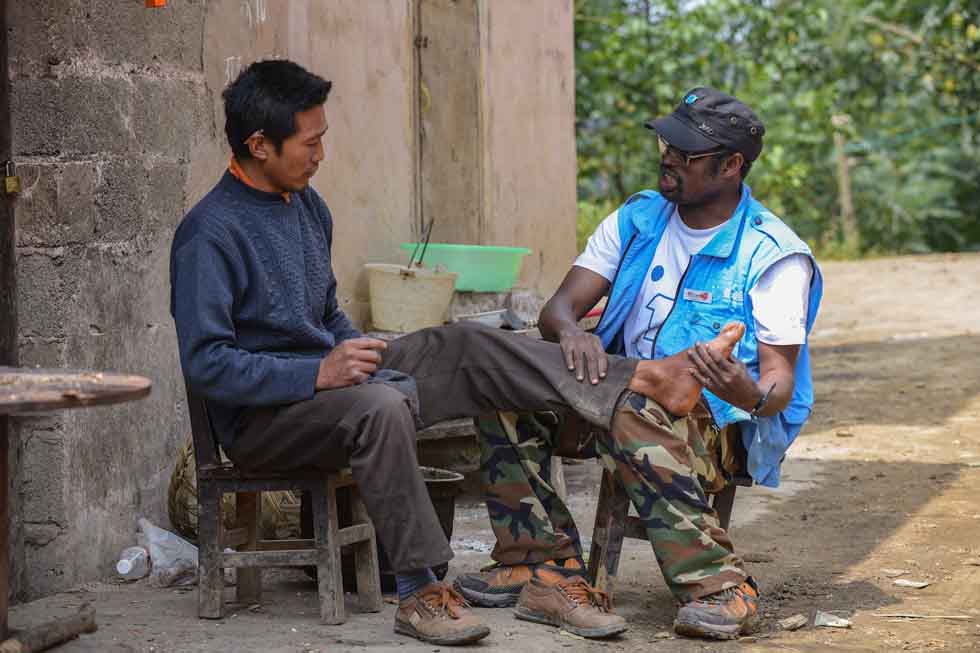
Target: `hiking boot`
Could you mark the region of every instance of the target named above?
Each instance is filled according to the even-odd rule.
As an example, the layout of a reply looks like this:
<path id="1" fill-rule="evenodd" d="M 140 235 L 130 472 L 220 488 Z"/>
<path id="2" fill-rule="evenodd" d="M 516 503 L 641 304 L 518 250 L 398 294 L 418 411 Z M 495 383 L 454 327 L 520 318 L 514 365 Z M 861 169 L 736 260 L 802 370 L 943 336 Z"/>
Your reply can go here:
<path id="1" fill-rule="evenodd" d="M 531 565 L 526 564 L 516 565 L 495 565 L 485 568 L 479 573 L 464 574 L 457 577 L 453 586 L 472 605 L 483 607 L 509 607 L 516 604 L 523 588 L 532 577 L 551 583 L 556 583 L 563 579 L 584 574 L 584 565 L 574 557 L 559 562 L 553 561 Z"/>
<path id="2" fill-rule="evenodd" d="M 689 602 L 679 608 L 674 624 L 675 633 L 682 635 L 715 639 L 733 639 L 750 631 L 757 621 L 759 594 L 757 586 L 752 578 L 747 578 L 742 584 Z"/>
<path id="3" fill-rule="evenodd" d="M 521 593 L 514 615 L 520 619 L 559 627 L 581 637 L 592 638 L 602 638 L 619 634 L 627 630 L 628 626 L 624 618 L 612 613 L 611 601 L 608 595 L 594 588 L 580 575 L 569 579 L 564 579 L 555 584 L 548 584 L 534 578 L 527 583 Z"/>
<path id="4" fill-rule="evenodd" d="M 400 601 L 395 617 L 394 631 L 432 644 L 453 646 L 471 643 L 486 637 L 491 630 L 470 612 L 464 599 L 447 584 L 436 582 L 428 585 L 404 600 Z"/>

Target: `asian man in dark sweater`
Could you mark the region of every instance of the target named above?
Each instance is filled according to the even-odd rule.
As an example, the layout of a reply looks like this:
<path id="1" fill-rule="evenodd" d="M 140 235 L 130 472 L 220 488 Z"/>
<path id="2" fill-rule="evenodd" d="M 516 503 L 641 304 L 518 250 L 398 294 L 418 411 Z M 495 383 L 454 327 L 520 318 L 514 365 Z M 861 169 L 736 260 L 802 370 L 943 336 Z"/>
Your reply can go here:
<path id="1" fill-rule="evenodd" d="M 396 575 L 400 601 L 395 617 L 395 631 L 439 645 L 463 644 L 484 638 L 489 632 L 450 585 L 437 581 L 430 569 L 453 557 L 418 470 L 415 437 L 417 429 L 446 419 L 477 416 L 498 410 L 572 410 L 599 427 L 608 428 L 628 394 L 651 396 L 675 416 L 690 412 L 702 389 L 687 371 L 689 364 L 684 354 L 658 361 L 639 361 L 611 356 L 600 378 L 578 379 L 558 345 L 482 327 L 456 326 L 422 330 L 389 343 L 362 336 L 338 306 L 331 262 L 332 216 L 322 198 L 308 185 L 324 156 L 323 139 L 327 129 L 325 104 L 332 84 L 287 60 L 252 63 L 224 92 L 227 137 L 233 153 L 229 167 L 215 186 L 185 217 L 175 233 L 171 254 L 171 309 L 176 324 L 182 369 L 188 388 L 206 399 L 214 427 L 229 458 L 242 469 L 286 471 L 311 466 L 329 470 L 350 466 Z M 725 331 L 708 345 L 726 356 L 742 333 L 737 329 Z M 609 613 L 613 632 L 623 620 Z"/>

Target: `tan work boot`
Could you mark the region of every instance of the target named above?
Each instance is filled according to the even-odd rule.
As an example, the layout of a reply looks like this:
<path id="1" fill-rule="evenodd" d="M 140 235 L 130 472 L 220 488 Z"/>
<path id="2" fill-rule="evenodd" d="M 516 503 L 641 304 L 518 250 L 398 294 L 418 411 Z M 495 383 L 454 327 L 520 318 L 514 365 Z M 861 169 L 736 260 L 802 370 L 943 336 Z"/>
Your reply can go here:
<path id="1" fill-rule="evenodd" d="M 542 564 L 496 565 L 484 569 L 479 573 L 462 574 L 455 579 L 454 588 L 472 605 L 483 607 L 508 607 L 516 604 L 523 588 L 532 577 L 551 584 L 584 573 L 584 567 L 575 557 L 560 561 L 550 560 Z"/>
<path id="2" fill-rule="evenodd" d="M 395 632 L 413 637 L 423 641 L 438 645 L 460 645 L 475 642 L 487 636 L 491 630 L 470 612 L 464 599 L 446 583 L 431 583 L 401 602 L 395 616 Z"/>
<path id="3" fill-rule="evenodd" d="M 675 633 L 691 637 L 701 637 L 715 639 L 734 639 L 750 631 L 758 620 L 759 591 L 753 579 L 749 578 L 738 586 L 691 601 L 680 607 L 674 625 Z"/>
<path id="4" fill-rule="evenodd" d="M 591 638 L 601 638 L 619 634 L 627 630 L 628 626 L 624 618 L 612 613 L 611 601 L 608 595 L 590 586 L 586 580 L 580 576 L 564 579 L 554 584 L 549 584 L 534 578 L 527 583 L 521 593 L 514 615 L 519 619 L 557 626 L 582 637 Z"/>

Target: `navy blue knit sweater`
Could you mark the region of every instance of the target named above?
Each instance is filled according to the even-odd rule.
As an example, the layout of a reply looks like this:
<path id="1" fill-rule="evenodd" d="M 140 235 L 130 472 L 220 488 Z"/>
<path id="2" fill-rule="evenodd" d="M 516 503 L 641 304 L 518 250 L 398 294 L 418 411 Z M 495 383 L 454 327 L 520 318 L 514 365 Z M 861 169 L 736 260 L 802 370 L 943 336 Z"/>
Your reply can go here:
<path id="1" fill-rule="evenodd" d="M 331 265 L 332 218 L 326 205 L 312 187 L 291 195 L 288 204 L 279 193 L 268 193 L 249 187 L 226 172 L 217 185 L 184 217 L 175 234 L 171 252 L 171 311 L 176 323 L 182 369 L 187 383 L 195 393 L 206 398 L 214 427 L 223 446 L 228 447 L 233 440 L 238 418 L 244 407 L 287 404 L 312 397 L 320 361 L 338 342 L 360 335 L 336 303 L 336 282 Z"/>

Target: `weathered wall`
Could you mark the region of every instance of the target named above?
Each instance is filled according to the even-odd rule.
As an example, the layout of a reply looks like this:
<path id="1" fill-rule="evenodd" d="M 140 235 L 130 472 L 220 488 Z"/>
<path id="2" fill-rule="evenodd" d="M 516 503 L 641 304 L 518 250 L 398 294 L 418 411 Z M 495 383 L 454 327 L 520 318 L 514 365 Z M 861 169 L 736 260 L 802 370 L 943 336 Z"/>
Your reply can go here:
<path id="1" fill-rule="evenodd" d="M 398 260 L 397 244 L 418 235 L 420 196 L 418 63 L 414 41 L 419 19 L 418 0 L 170 0 L 166 9 L 151 10 L 134 0 L 65 0 L 7 3 L 10 13 L 10 69 L 14 152 L 26 188 L 16 208 L 20 364 L 108 369 L 144 374 L 155 382 L 151 398 L 135 403 L 19 420 L 20 445 L 14 453 L 14 592 L 20 597 L 35 597 L 111 572 L 116 553 L 131 541 L 139 514 L 166 525 L 166 490 L 175 451 L 188 432 L 173 326 L 169 313 L 168 255 L 173 231 L 183 213 L 213 185 L 227 162 L 220 91 L 243 66 L 262 57 L 290 57 L 335 82 L 327 107 L 326 162 L 313 182 L 335 213 L 335 259 L 342 305 L 357 319 L 366 318 L 367 290 L 360 266 L 367 261 Z M 570 0 L 501 3 L 476 0 L 470 13 L 480 45 L 479 65 L 485 84 L 475 116 L 464 116 L 469 160 L 462 172 L 480 182 L 471 189 L 480 216 L 474 238 L 488 244 L 525 244 L 536 251 L 526 265 L 522 284 L 550 293 L 574 254 L 574 162 Z M 543 57 L 542 71 L 529 72 L 535 57 Z M 452 162 L 451 150 L 432 154 Z M 557 260 L 560 272 L 546 271 Z"/>
<path id="2" fill-rule="evenodd" d="M 15 591 L 24 596 L 37 596 L 110 571 L 114 554 L 132 539 L 137 514 L 163 522 L 167 475 L 184 422 L 171 320 L 169 316 L 167 258 L 173 228 L 187 204 L 193 144 L 214 138 L 207 86 L 200 64 L 204 7 L 201 2 L 174 2 L 173 11 L 151 12 L 136 2 L 68 0 L 59 3 L 7 2 L 11 12 L 10 63 L 14 154 L 26 189 L 17 204 L 20 364 L 136 371 L 154 379 L 154 393 L 145 401 L 117 407 L 59 413 L 45 418 L 20 420 L 21 464 L 15 471 L 20 491 L 19 517 L 23 525 L 23 547 L 15 552 Z"/>
<path id="3" fill-rule="evenodd" d="M 573 13 L 572 0 L 420 0 L 420 32 L 424 39 L 420 52 L 421 102 L 421 207 L 423 220 L 435 219 L 433 241 L 494 245 L 516 245 L 530 247 L 534 254 L 525 260 L 519 284 L 548 297 L 558 286 L 575 255 L 575 182 Z"/>
<path id="4" fill-rule="evenodd" d="M 483 0 L 481 6 L 483 135 L 484 244 L 528 246 L 534 253 L 524 261 L 520 284 L 548 297 L 556 289 L 575 257 L 576 173 L 574 82 L 573 0 L 531 0 L 522 2 Z"/>
<path id="5" fill-rule="evenodd" d="M 309 59 L 315 68 L 334 82 L 327 108 L 326 160 L 313 182 L 330 207 L 334 218 L 334 259 L 339 282 L 339 303 L 359 323 L 368 317 L 368 288 L 362 269 L 363 263 L 397 261 L 398 243 L 411 241 L 416 211 L 415 94 L 413 9 L 406 0 L 335 0 L 329 3 L 313 2 L 309 15 L 312 36 Z"/>

